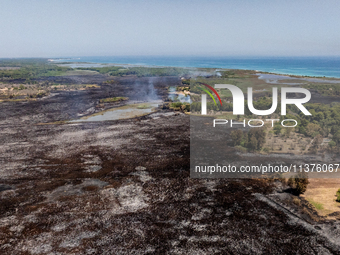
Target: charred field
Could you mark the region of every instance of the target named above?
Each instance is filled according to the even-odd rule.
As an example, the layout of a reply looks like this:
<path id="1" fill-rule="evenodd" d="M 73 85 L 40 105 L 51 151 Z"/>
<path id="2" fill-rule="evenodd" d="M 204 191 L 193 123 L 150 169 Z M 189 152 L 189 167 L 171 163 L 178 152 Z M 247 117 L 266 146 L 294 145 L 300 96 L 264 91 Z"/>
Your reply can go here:
<path id="1" fill-rule="evenodd" d="M 0 177 L 0 254 L 340 254 L 340 225 L 338 220 L 329 220 L 316 214 L 305 199 L 294 196 L 284 191 L 287 187 L 280 180 L 252 179 L 190 179 L 190 124 L 189 115 L 160 108 L 148 115 L 122 120 L 95 122 L 65 123 L 84 114 L 91 114 L 112 107 L 124 105 L 126 100 L 102 105 L 101 99 L 116 97 L 128 97 L 130 101 L 167 100 L 169 86 L 178 86 L 181 82 L 179 77 L 144 77 L 128 76 L 111 78 L 103 74 L 47 77 L 41 79 L 63 84 L 95 84 L 99 86 L 82 90 L 54 90 L 49 96 L 33 101 L 1 102 L 0 121 L 1 158 Z M 229 154 L 230 160 L 236 161 L 245 159 L 230 148 Z M 257 162 L 264 159 L 248 156 L 247 161 Z"/>

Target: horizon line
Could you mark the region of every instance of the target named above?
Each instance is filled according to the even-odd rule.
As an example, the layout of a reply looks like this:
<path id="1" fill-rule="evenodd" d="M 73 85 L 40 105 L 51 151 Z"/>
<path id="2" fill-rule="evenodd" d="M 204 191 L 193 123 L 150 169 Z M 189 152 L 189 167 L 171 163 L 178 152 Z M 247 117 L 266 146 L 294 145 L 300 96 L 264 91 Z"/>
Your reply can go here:
<path id="1" fill-rule="evenodd" d="M 216 58 L 339 58 L 340 56 L 340 55 L 308 55 L 310 56 L 302 55 L 248 55 L 175 55 L 177 54 L 171 55 L 154 55 L 150 54 L 148 55 L 89 55 L 79 56 L 81 55 L 75 56 L 64 56 L 56 57 L 58 56 L 44 57 L 0 57 L 0 59 L 69 59 L 78 58 L 101 57 L 181 57 L 186 58 L 184 57 Z"/>

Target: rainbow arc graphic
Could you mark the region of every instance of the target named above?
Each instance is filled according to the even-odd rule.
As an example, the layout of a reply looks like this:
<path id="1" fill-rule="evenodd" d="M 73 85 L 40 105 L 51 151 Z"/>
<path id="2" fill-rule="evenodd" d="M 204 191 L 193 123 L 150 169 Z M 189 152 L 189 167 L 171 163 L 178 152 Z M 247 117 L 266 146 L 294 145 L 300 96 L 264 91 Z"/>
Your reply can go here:
<path id="1" fill-rule="evenodd" d="M 200 89 L 205 92 L 211 97 L 215 104 L 217 107 L 217 105 L 216 101 L 211 92 L 206 89 L 207 88 L 211 90 L 217 97 L 218 98 L 221 105 L 222 107 L 222 102 L 220 97 L 216 90 L 212 87 L 209 85 L 204 83 L 198 82 L 200 84 L 204 85 L 206 88 L 197 87 Z M 207 101 L 206 94 L 202 94 L 201 101 L 201 113 L 202 115 L 206 115 L 207 113 Z"/>
<path id="2" fill-rule="evenodd" d="M 204 83 L 198 82 L 198 83 L 203 85 L 211 90 L 212 90 L 219 100 L 219 101 L 222 107 L 222 102 L 220 97 L 216 90 L 214 88 L 209 85 Z M 217 105 L 216 101 L 212 94 L 206 89 L 205 88 L 197 87 L 207 93 L 213 100 L 215 104 L 216 105 Z"/>

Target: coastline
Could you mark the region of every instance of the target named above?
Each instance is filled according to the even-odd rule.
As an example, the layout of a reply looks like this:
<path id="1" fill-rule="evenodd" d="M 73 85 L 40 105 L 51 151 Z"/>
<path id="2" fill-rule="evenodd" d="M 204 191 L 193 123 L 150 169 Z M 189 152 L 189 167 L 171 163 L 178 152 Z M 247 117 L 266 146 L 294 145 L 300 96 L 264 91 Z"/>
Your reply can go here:
<path id="1" fill-rule="evenodd" d="M 85 57 L 63 58 L 49 58 L 50 62 L 57 64 L 63 64 L 67 65 L 74 64 L 82 64 L 88 67 L 92 65 L 136 67 L 146 67 L 161 68 L 172 67 L 206 69 L 249 70 L 260 71 L 258 72 L 265 73 L 302 77 L 321 78 L 340 78 L 340 57 L 289 57 L 264 57 L 254 58 L 250 57 L 246 58 L 234 57 L 162 57 L 159 56 L 155 57 L 150 56 L 138 57 L 127 56 L 125 57 Z"/>
<path id="2" fill-rule="evenodd" d="M 220 71 L 239 70 L 243 71 L 256 72 L 256 75 L 266 74 L 270 75 L 274 75 L 280 77 L 294 78 L 302 80 L 305 79 L 305 80 L 314 79 L 314 82 L 318 82 L 318 80 L 321 82 L 332 83 L 336 83 L 340 82 L 340 77 L 313 76 L 292 74 L 287 73 L 271 72 L 264 71 L 251 69 L 242 69 L 224 68 L 202 67 L 194 67 L 162 66 L 158 66 L 131 64 L 109 63 L 102 63 L 80 62 L 72 62 L 68 63 L 64 62 L 59 64 L 55 62 L 52 64 L 74 68 L 78 68 L 107 67 L 113 66 L 125 68 L 134 67 L 157 68 L 178 68 L 198 70 L 205 69 L 203 70 L 209 69 L 212 71 L 216 72 Z"/>

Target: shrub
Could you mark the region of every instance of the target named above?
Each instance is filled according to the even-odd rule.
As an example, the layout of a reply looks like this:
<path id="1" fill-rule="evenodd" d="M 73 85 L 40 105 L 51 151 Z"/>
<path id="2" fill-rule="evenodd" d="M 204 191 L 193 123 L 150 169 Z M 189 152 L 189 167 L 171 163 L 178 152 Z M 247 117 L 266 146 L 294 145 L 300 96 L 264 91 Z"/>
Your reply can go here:
<path id="1" fill-rule="evenodd" d="M 176 103 L 172 103 L 171 106 L 174 108 L 179 108 L 183 105 L 182 104 L 181 102 L 174 102 Z"/>
<path id="2" fill-rule="evenodd" d="M 294 188 L 295 188 L 295 184 L 294 179 L 295 178 L 291 177 L 289 178 L 287 183 L 289 187 Z"/>
<path id="3" fill-rule="evenodd" d="M 298 206 L 302 205 L 301 204 L 300 200 L 298 199 L 300 198 L 294 197 L 293 199 L 293 203 Z"/>
<path id="4" fill-rule="evenodd" d="M 183 110 L 181 111 L 186 111 L 186 112 L 190 111 L 190 104 L 182 104 L 181 109 Z"/>
<path id="5" fill-rule="evenodd" d="M 190 79 L 183 79 L 182 82 L 183 85 L 190 85 Z"/>
<path id="6" fill-rule="evenodd" d="M 39 93 L 36 95 L 36 97 L 41 98 L 47 95 L 48 94 L 44 91 Z"/>
<path id="7" fill-rule="evenodd" d="M 337 198 L 336 201 L 339 202 L 340 202 L 340 190 L 339 188 L 336 194 Z"/>
<path id="8" fill-rule="evenodd" d="M 308 177 L 306 173 L 300 173 L 296 175 L 289 178 L 287 183 L 289 187 L 290 187 L 295 191 L 293 192 L 297 195 L 303 194 L 307 189 L 307 185 L 309 184 Z"/>
<path id="9" fill-rule="evenodd" d="M 295 176 L 294 181 L 296 186 L 295 190 L 296 190 L 297 195 L 303 194 L 307 189 L 307 186 L 309 183 L 307 175 L 304 173 L 300 173 Z"/>
<path id="10" fill-rule="evenodd" d="M 247 148 L 243 147 L 239 145 L 238 145 L 234 147 L 236 150 L 242 153 L 246 153 L 247 152 Z"/>
<path id="11" fill-rule="evenodd" d="M 169 108 L 176 111 L 181 111 L 186 112 L 190 111 L 190 105 L 189 103 L 175 102 L 176 103 L 171 103 Z"/>
<path id="12" fill-rule="evenodd" d="M 265 153 L 269 153 L 270 149 L 268 147 L 264 147 L 266 148 L 263 148 L 263 150 Z"/>

